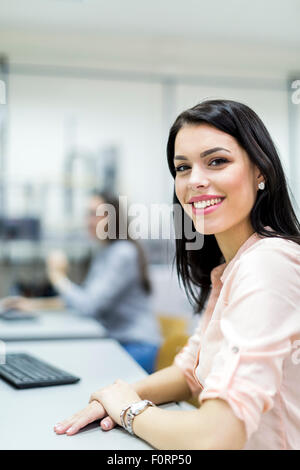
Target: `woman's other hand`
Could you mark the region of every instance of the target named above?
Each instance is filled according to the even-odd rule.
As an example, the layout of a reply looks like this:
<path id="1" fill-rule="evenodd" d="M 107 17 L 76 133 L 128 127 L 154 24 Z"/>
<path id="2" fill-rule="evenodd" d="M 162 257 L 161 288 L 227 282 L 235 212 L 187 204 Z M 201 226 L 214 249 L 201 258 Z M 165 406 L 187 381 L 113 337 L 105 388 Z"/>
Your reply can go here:
<path id="1" fill-rule="evenodd" d="M 1 300 L 0 305 L 1 309 L 5 310 L 16 309 L 26 312 L 33 312 L 35 309 L 35 304 L 34 299 L 30 299 L 25 297 L 19 296 L 10 296 L 12 297 L 8 297 Z"/>
<path id="2" fill-rule="evenodd" d="M 48 276 L 51 282 L 55 283 L 58 280 L 62 278 L 66 277 L 68 269 L 68 261 L 66 255 L 61 251 L 56 250 L 50 253 L 47 258 L 46 263 Z"/>

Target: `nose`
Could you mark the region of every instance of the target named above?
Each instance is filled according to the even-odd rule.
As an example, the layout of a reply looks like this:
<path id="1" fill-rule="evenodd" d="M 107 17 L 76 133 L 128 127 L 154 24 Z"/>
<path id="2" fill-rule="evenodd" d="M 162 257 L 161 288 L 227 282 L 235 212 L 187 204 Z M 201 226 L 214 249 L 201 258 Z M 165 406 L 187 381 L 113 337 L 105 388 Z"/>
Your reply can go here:
<path id="1" fill-rule="evenodd" d="M 209 185 L 209 181 L 205 172 L 198 165 L 194 165 L 191 172 L 190 171 L 190 175 L 188 183 L 188 188 L 194 190 L 192 189 L 196 189 L 200 187 L 206 187 Z"/>

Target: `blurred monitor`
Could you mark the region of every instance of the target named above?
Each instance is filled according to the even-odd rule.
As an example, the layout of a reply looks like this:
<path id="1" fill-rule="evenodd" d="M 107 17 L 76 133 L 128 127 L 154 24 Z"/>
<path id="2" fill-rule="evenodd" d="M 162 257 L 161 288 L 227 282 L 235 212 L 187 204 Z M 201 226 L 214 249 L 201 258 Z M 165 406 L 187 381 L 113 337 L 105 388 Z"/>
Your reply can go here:
<path id="1" fill-rule="evenodd" d="M 41 234 L 41 228 L 40 219 L 33 217 L 28 217 L 8 218 L 0 217 L 0 238 L 3 240 L 24 240 L 39 241 Z"/>

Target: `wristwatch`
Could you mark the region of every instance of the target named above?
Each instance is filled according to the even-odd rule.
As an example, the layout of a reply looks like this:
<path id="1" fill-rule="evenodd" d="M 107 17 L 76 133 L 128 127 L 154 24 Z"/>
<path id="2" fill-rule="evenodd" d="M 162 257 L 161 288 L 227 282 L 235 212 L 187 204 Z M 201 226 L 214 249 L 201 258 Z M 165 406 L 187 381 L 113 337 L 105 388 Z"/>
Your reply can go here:
<path id="1" fill-rule="evenodd" d="M 151 401 L 147 400 L 142 400 L 140 401 L 132 404 L 124 408 L 121 412 L 120 417 L 122 425 L 129 433 L 133 435 L 134 433 L 132 424 L 133 424 L 134 417 L 138 415 L 143 411 L 149 406 L 156 406 Z M 127 411 L 126 420 L 124 418 Z"/>

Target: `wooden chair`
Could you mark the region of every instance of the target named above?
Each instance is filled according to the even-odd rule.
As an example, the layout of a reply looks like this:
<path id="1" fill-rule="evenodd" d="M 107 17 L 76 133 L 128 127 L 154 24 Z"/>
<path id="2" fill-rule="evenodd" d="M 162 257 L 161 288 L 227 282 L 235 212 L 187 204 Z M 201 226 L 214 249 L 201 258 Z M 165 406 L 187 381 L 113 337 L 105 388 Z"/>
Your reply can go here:
<path id="1" fill-rule="evenodd" d="M 163 338 L 163 343 L 158 353 L 156 361 L 156 365 L 155 369 L 159 370 L 172 365 L 175 356 L 186 344 L 188 340 L 189 336 L 187 332 L 187 319 L 180 317 L 174 317 L 166 315 L 158 315 L 158 318 Z M 187 401 L 195 407 L 200 407 L 197 398 L 193 398 Z"/>

